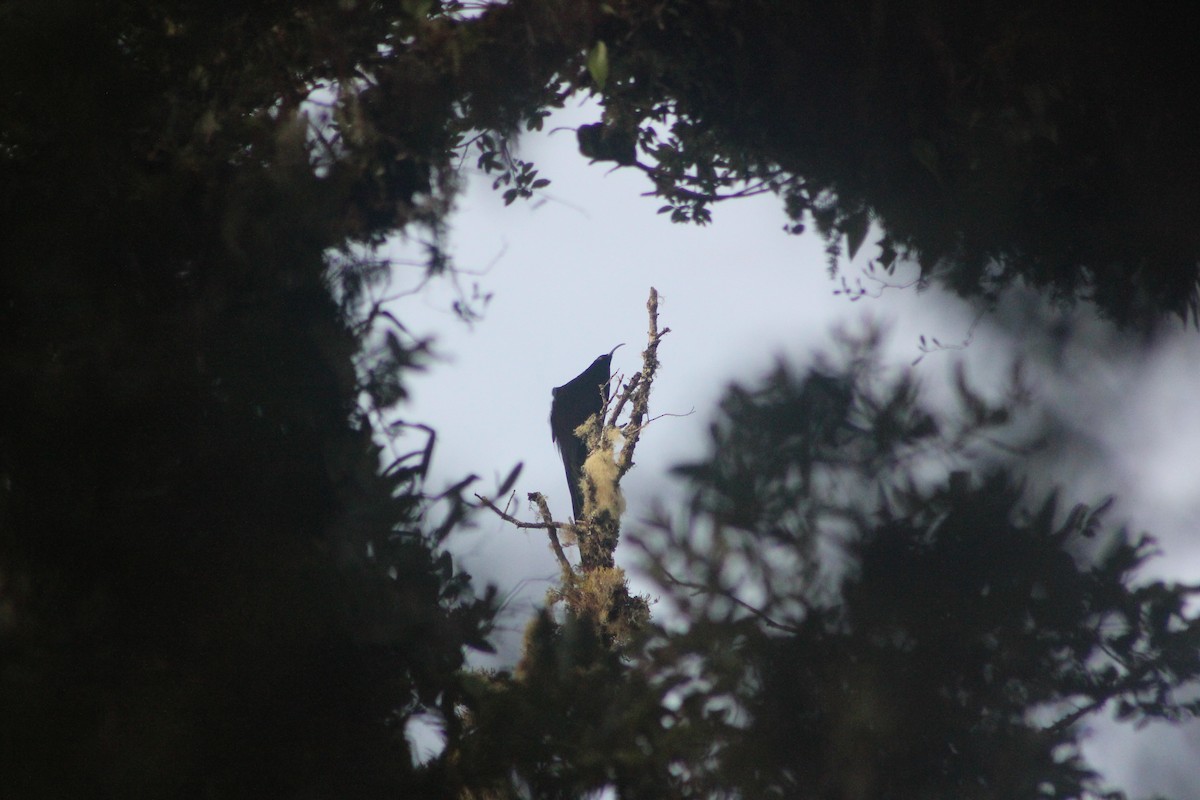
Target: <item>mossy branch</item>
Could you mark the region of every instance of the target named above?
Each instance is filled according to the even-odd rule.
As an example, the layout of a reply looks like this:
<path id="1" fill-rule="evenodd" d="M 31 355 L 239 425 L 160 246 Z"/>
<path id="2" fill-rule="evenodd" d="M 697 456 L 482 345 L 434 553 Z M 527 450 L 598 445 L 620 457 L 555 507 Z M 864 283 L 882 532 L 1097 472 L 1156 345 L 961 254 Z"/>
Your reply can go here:
<path id="1" fill-rule="evenodd" d="M 618 480 L 633 467 L 633 456 L 642 431 L 647 423 L 651 388 L 660 363 L 657 356 L 658 347 L 663 337 L 670 332 L 669 328 L 658 329 L 658 293 L 652 286 L 647 304 L 649 320 L 648 344 L 642 355 L 643 364 L 641 372 L 633 376 L 623 391 L 616 405 L 610 425 L 615 424 L 619 414 L 627 402 L 631 403 L 630 419 L 622 428 L 624 444 L 617 462 Z"/>

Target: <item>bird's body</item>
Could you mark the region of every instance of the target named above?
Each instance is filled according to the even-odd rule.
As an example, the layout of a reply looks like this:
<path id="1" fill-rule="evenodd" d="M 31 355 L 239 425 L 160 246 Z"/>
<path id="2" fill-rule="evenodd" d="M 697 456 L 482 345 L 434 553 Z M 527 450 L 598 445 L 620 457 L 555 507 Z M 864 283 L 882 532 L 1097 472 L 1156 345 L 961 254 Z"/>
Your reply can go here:
<path id="1" fill-rule="evenodd" d="M 616 348 L 608 354 L 597 357 L 587 369 L 567 383 L 552 390 L 552 402 L 550 420 L 553 441 L 558 445 L 570 491 L 574 518 L 579 519 L 582 513 L 584 497 L 580 484 L 583 473 L 583 465 L 589 454 L 585 443 L 574 431 L 594 414 L 601 413 L 609 397 L 612 354 Z"/>

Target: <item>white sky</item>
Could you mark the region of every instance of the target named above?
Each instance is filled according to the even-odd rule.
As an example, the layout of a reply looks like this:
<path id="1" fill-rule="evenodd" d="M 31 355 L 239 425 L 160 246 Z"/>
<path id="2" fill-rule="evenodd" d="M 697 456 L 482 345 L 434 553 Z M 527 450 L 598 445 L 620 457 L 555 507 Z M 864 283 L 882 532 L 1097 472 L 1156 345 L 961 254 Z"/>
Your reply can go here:
<path id="1" fill-rule="evenodd" d="M 483 273 L 459 277 L 460 288 L 494 294 L 482 321 L 467 327 L 448 310 L 455 296 L 444 281 L 396 303 L 393 311 L 414 333 L 434 335 L 444 361 L 409 383 L 413 398 L 400 412 L 406 420 L 431 424 L 439 435 L 433 470 L 435 488 L 474 472 L 482 477 L 475 490 L 488 495 L 518 461 L 525 465 L 516 489 L 518 517 L 533 519 L 523 498 L 530 490 L 546 493 L 557 519 L 570 514 L 564 476 L 548 427 L 550 389 L 569 380 L 619 342 L 613 368 L 629 373 L 638 367 L 647 327 L 645 303 L 650 285 L 660 292 L 660 325 L 672 328 L 659 350 L 662 367 L 652 398 L 652 414 L 694 414 L 658 419 L 642 436 L 635 469 L 622 481 L 629 508 L 626 531 L 651 514 L 655 502 L 679 496 L 666 469 L 703 453 L 715 403 L 731 380 L 753 383 L 782 355 L 801 365 L 828 340 L 832 327 L 871 318 L 890 327 L 897 365 L 916 359 L 918 335 L 961 343 L 976 316 L 968 306 L 939 292 L 889 291 L 854 304 L 834 295 L 820 239 L 785 235 L 781 202 L 767 196 L 717 206 L 710 228 L 674 225 L 655 213 L 662 201 L 640 196 L 650 185 L 640 173 L 587 164 L 576 149 L 573 130 L 525 136 L 519 154 L 553 182 L 540 200 L 504 206 L 490 179 L 472 179 L 454 218 L 450 250 L 458 267 Z M 985 317 L 966 351 L 928 354 L 915 369 L 931 385 L 944 380 L 957 357 L 964 357 L 970 374 L 984 382 L 1004 372 L 1018 349 L 1034 353 L 1033 382 L 1060 413 L 1092 441 L 1046 457 L 1069 500 L 1093 501 L 1114 491 L 1120 503 L 1111 519 L 1157 534 L 1167 555 L 1153 564 L 1152 574 L 1200 583 L 1200 416 L 1193 407 L 1200 393 L 1200 334 L 1173 329 L 1155 349 L 1143 352 L 1100 323 L 1088 323 L 1089 341 L 1069 343 L 1053 360 L 1035 328 Z M 542 532 L 520 532 L 482 513 L 475 531 L 457 536 L 452 547 L 479 584 L 494 582 L 511 597 L 498 663 L 512 664 L 518 655 L 520 631 L 558 572 Z M 1133 796 L 1164 792 L 1182 800 L 1200 797 L 1195 763 L 1200 755 L 1200 725 L 1184 730 L 1155 726 L 1136 735 L 1104 729 L 1088 745 L 1094 764 Z M 596 120 L 595 110 L 571 110 L 551 119 L 546 130 Z"/>

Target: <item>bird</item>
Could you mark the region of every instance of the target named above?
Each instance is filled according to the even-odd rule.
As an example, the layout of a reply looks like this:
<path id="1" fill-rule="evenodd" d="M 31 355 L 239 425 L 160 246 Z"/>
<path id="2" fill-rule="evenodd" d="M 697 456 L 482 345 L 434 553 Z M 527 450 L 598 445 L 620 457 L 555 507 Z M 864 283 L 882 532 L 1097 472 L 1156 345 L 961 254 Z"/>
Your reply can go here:
<path id="1" fill-rule="evenodd" d="M 562 386 L 553 388 L 550 421 L 553 441 L 557 444 L 563 463 L 570 492 L 574 518 L 579 520 L 583 509 L 583 493 L 580 485 L 584 463 L 588 455 L 586 443 L 575 434 L 575 430 L 594 414 L 601 413 L 609 398 L 612 354 L 622 345 L 618 344 L 608 353 L 597 357 L 584 371 Z"/>

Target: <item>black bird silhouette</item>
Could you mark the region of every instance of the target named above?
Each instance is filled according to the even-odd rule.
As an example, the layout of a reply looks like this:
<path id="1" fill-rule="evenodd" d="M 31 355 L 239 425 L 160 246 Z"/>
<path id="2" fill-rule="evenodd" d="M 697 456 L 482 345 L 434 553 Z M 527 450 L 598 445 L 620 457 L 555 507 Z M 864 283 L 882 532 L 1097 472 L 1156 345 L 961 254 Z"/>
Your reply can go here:
<path id="1" fill-rule="evenodd" d="M 617 345 L 610 353 L 596 358 L 588 368 L 567 383 L 552 390 L 552 402 L 550 420 L 552 440 L 556 442 L 562 458 L 570 493 L 574 517 L 578 519 L 582 515 L 583 495 L 580 484 L 584 462 L 588 455 L 586 443 L 573 432 L 591 416 L 601 412 L 609 397 L 612 354 L 622 345 Z"/>

